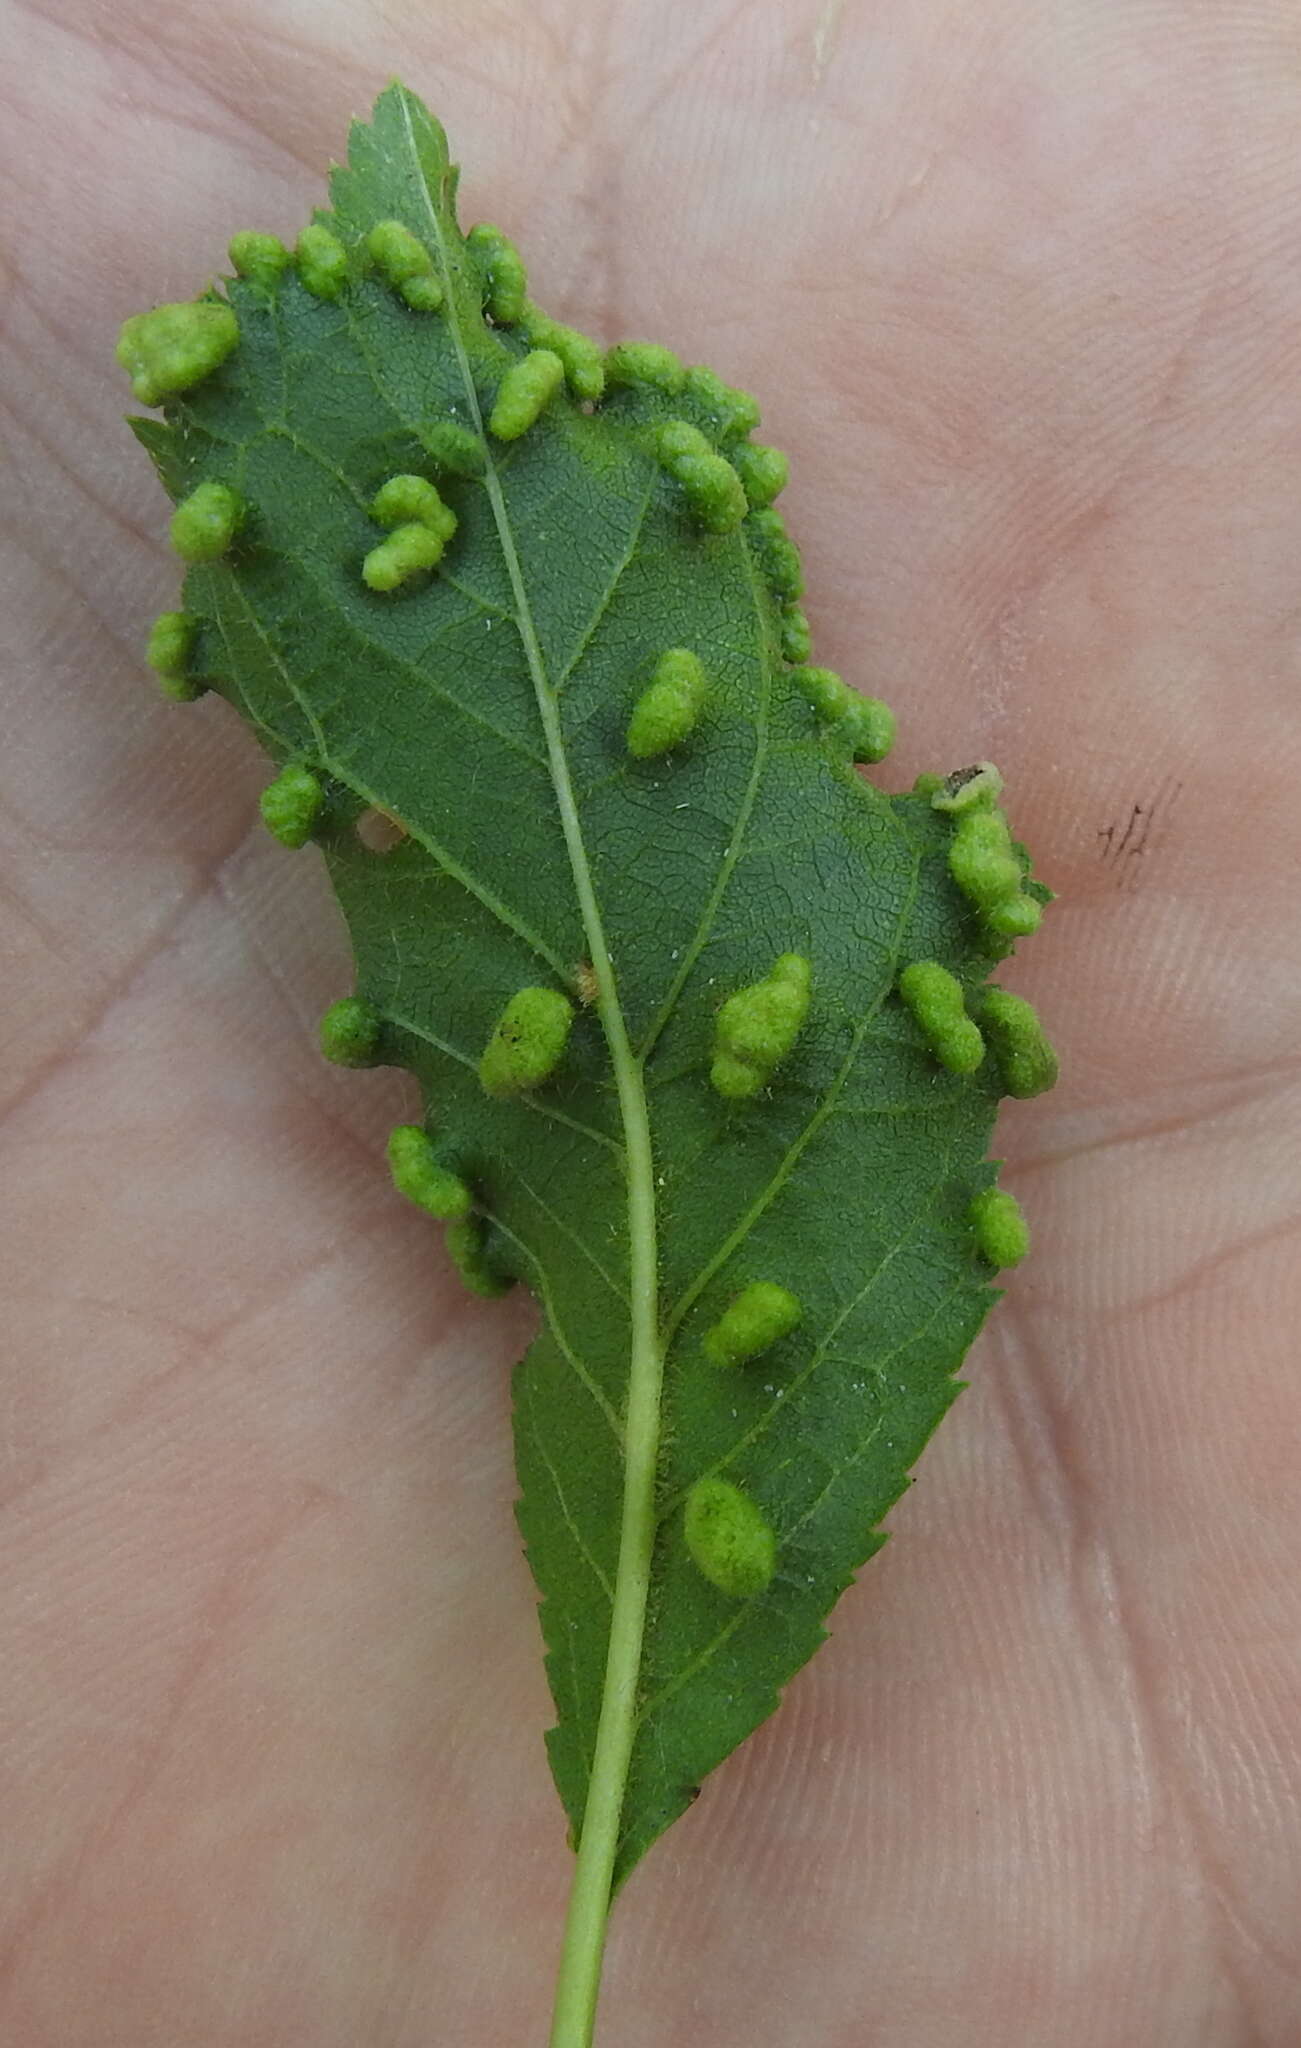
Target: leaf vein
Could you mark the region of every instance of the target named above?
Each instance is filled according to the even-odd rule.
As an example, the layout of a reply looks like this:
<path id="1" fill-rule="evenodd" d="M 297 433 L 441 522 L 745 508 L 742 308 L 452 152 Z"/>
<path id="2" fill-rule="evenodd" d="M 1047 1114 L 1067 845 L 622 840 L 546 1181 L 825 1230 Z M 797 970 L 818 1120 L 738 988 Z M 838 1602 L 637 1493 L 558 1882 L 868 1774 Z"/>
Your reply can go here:
<path id="1" fill-rule="evenodd" d="M 599 1583 L 608 1603 L 613 1605 L 613 1589 L 607 1575 L 591 1551 L 582 1532 L 573 1517 L 558 1473 L 547 1449 L 537 1418 L 535 1400 L 530 1386 L 529 1401 L 530 1425 L 535 1446 L 548 1474 L 564 1520 L 576 1548 Z M 575 1663 L 573 1677 L 576 1706 L 578 1699 L 577 1668 Z"/>
<path id="2" fill-rule="evenodd" d="M 580 1254 L 593 1268 L 616 1299 L 627 1308 L 628 1302 L 627 1292 L 610 1274 L 595 1252 L 553 1208 L 525 1177 L 516 1161 L 512 1169 L 514 1180 L 560 1233 L 565 1236 Z"/>
<path id="3" fill-rule="evenodd" d="M 536 933 L 422 828 L 404 820 L 408 835 L 475 899 L 551 968 L 563 984 L 572 981 L 571 969 L 540 935 Z M 316 738 L 322 769 L 366 805 L 385 808 L 381 795 L 363 785 L 329 750 L 309 702 L 305 701 L 238 584 L 232 578 L 227 588 L 239 599 L 246 619 L 263 644 L 268 660 L 277 668 L 291 696 L 303 712 Z M 233 664 L 234 657 L 225 625 L 217 620 Z M 214 603 L 220 611 L 220 594 L 214 582 Z"/>
<path id="4" fill-rule="evenodd" d="M 708 1664 L 747 1617 L 755 1602 L 747 1599 L 690 1662 L 637 1710 L 639 1727 Z M 884 1423 L 884 1416 L 877 1416 L 871 1429 L 844 1461 L 833 1470 L 833 1476 L 813 1504 L 786 1533 L 788 1540 L 806 1525 L 829 1492 L 854 1462 L 864 1454 Z M 893 1347 L 878 1364 L 877 1371 L 926 1330 L 958 1291 L 957 1285 L 946 1294 L 925 1321 Z M 906 1242 L 907 1232 L 877 1269 L 871 1282 L 842 1313 L 824 1339 L 822 1351 L 830 1344 L 835 1330 L 861 1302 L 877 1278 Z M 783 1403 L 773 1403 L 755 1429 L 743 1436 L 727 1457 L 709 1468 L 707 1477 L 723 1470 L 740 1449 L 765 1429 Z M 788 1394 L 807 1379 L 814 1368 L 813 1361 L 790 1387 Z M 681 1494 L 664 1510 L 663 1520 L 667 1520 L 681 1500 Z M 910 1221 L 909 1229 L 914 1228 L 924 1211 Z"/>
<path id="5" fill-rule="evenodd" d="M 610 608 L 619 585 L 637 550 L 655 489 L 655 479 L 652 475 L 636 519 L 628 545 L 592 615 L 584 634 L 553 682 L 553 692 L 559 696 L 589 647 L 598 627 Z"/>
<path id="6" fill-rule="evenodd" d="M 810 1119 L 788 1149 L 769 1180 L 760 1191 L 737 1226 L 684 1291 L 668 1317 L 664 1339 L 667 1348 L 683 1318 L 706 1285 L 736 1251 L 788 1181 L 802 1155 L 832 1113 L 862 1047 L 869 1025 L 893 987 L 894 976 L 891 970 L 874 1002 L 870 1004 L 855 1032 L 845 1060 Z M 920 877 L 920 862 L 915 859 L 909 887 L 898 911 L 891 960 L 897 962 L 902 936 L 913 909 Z"/>
<path id="7" fill-rule="evenodd" d="M 528 1259 L 536 1273 L 538 1293 L 549 1328 L 561 1353 L 586 1391 L 601 1411 L 622 1452 L 625 1432 L 619 1416 L 600 1385 L 569 1340 L 555 1308 L 553 1295 L 545 1269 L 538 1255 L 521 1235 L 492 1210 L 486 1208 L 480 1213 Z"/>
<path id="8" fill-rule="evenodd" d="M 602 1145 L 622 1159 L 623 1147 L 606 1133 L 537 1098 L 528 1091 L 518 1098 L 520 1106 L 537 1115 L 568 1128 L 592 1142 Z M 386 1005 L 385 1012 L 391 1022 L 477 1074 L 478 1058 L 465 1052 L 427 1027 Z"/>
<path id="9" fill-rule="evenodd" d="M 771 664 L 765 648 L 761 666 L 763 682 L 755 715 L 755 750 L 751 770 L 718 871 L 695 934 L 684 951 L 682 961 L 636 1054 L 644 1068 L 675 1007 L 703 949 L 744 847 L 745 837 L 763 779 L 768 747 L 772 684 Z M 747 571 L 758 615 L 762 617 L 754 562 L 746 551 Z"/>

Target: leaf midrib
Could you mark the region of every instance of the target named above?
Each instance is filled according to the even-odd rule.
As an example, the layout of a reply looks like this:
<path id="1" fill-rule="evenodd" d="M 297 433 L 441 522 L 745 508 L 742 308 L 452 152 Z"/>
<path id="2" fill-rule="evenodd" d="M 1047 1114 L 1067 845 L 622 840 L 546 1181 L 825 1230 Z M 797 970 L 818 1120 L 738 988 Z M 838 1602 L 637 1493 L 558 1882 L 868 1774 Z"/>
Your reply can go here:
<path id="1" fill-rule="evenodd" d="M 484 478 L 517 608 L 517 623 L 532 678 L 551 774 L 596 987 L 597 1007 L 609 1049 L 625 1136 L 629 1237 L 630 1323 L 629 1385 L 624 1427 L 624 1487 L 616 1581 L 603 1694 L 557 1989 L 553 2040 L 579 2041 L 590 2037 L 634 1734 L 652 1556 L 656 1533 L 655 1494 L 663 1373 L 657 1318 L 658 1267 L 653 1158 L 643 1072 L 631 1049 L 579 820 L 559 719 L 528 597 L 502 486 L 484 424 L 457 309 L 457 296 L 440 208 L 428 188 L 412 126 L 410 99 L 402 96 L 406 138 L 442 274 L 447 320 L 470 414 L 487 452 Z"/>

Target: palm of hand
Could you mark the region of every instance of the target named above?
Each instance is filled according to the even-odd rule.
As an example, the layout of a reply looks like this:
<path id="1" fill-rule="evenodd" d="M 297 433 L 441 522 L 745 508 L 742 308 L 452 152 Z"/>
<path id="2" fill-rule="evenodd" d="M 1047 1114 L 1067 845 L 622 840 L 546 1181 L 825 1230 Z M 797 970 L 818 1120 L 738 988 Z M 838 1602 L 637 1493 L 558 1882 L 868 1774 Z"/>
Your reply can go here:
<path id="1" fill-rule="evenodd" d="M 57 0 L 14 23 L 29 103 L 5 142 L 32 211 L 12 224 L 8 366 L 14 678 L 3 759 L 7 1042 L 3 1254 L 13 1352 L 5 1419 L 4 2037 L 31 2047 L 540 2040 L 567 1865 L 539 1737 L 548 1717 L 528 1581 L 512 1529 L 506 1381 L 529 1311 L 468 1306 L 421 1225 L 386 1192 L 379 1142 L 410 1100 L 397 1078 L 323 1071 L 310 1022 L 346 984 L 346 948 L 310 855 L 292 860 L 251 825 L 261 769 L 224 708 L 158 709 L 135 653 L 145 620 L 175 589 L 156 486 L 120 428 L 111 339 L 127 311 L 195 289 L 239 224 L 295 232 L 346 120 L 396 68 L 431 100 L 470 163 L 467 202 L 517 231 L 545 302 L 601 331 L 661 337 L 767 396 L 766 429 L 796 457 L 788 514 L 807 551 L 818 653 L 900 711 L 898 777 L 991 754 L 1060 903 L 1013 975 L 1040 1003 L 1065 1057 L 1059 1094 L 1006 1117 L 1003 1138 L 1039 1247 L 972 1359 L 972 1386 L 894 1521 L 901 1538 L 841 1605 L 833 1642 L 637 1877 L 616 1916 L 604 2013 L 610 2042 L 964 2048 L 1005 2041 L 1284 2045 L 1299 2035 L 1297 1448 L 1294 1049 L 1299 978 L 1287 957 L 1295 857 L 1296 278 L 1274 255 L 1301 202 L 1282 182 L 1297 111 L 1266 30 L 1248 47 L 1215 8 L 1171 52 L 1162 25 L 1099 16 L 1062 41 L 1047 7 L 946 21 L 938 4 L 870 25 L 851 8 L 652 11 L 515 7 L 401 37 L 340 7 L 290 35 L 260 6 L 201 20 L 147 4 L 107 17 Z"/>

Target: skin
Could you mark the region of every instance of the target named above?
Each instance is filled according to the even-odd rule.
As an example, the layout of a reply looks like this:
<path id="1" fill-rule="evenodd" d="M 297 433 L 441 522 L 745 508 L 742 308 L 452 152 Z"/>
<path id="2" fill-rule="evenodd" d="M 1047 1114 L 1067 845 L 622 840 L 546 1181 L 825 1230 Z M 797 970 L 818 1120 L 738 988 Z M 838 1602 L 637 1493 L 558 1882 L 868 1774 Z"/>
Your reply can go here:
<path id="1" fill-rule="evenodd" d="M 315 859 L 276 847 L 255 820 L 266 764 L 222 704 L 162 705 L 139 652 L 152 615 L 178 601 L 161 492 L 120 422 L 129 397 L 111 352 L 123 316 L 200 288 L 240 225 L 296 237 L 346 126 L 395 70 L 434 100 L 467 164 L 464 211 L 517 234 L 539 303 L 603 337 L 657 336 L 764 398 L 764 435 L 793 456 L 783 508 L 806 559 L 816 659 L 895 706 L 901 736 L 882 783 L 989 758 L 1060 902 L 1003 977 L 1038 1003 L 1064 1062 L 1057 1092 L 1006 1111 L 996 1144 L 1036 1235 L 885 1550 L 841 1603 L 830 1643 L 632 1880 L 613 1920 L 602 2039 L 621 2048 L 684 2048 L 701 2040 L 825 2048 L 1292 2048 L 1301 2034 L 1301 1388 L 1298 1329 L 1298 663 L 1301 31 L 1286 0 L 809 3 L 657 4 L 122 5 L 5 7 L 3 280 L 5 746 L 0 751 L 0 939 L 6 964 L 0 1238 L 6 1361 L 0 1444 L 0 2036 L 29 2048 L 401 2048 L 542 2040 L 569 1864 L 540 1739 L 549 1718 L 530 1583 L 512 1523 L 507 1371 L 533 1325 L 527 1300 L 470 1301 L 426 1222 L 390 1188 L 383 1139 L 416 1105 L 402 1076 L 334 1071 L 314 1051 L 317 1013 L 348 987 L 347 948 Z"/>

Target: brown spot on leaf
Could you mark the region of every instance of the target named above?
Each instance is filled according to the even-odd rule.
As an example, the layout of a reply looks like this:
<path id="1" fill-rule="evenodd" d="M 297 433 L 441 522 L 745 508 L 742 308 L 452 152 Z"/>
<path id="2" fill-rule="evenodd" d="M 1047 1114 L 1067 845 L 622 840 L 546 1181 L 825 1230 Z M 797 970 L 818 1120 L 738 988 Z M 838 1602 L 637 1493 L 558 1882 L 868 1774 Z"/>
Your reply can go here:
<path id="1" fill-rule="evenodd" d="M 378 807 L 368 807 L 357 819 L 355 829 L 357 839 L 366 850 L 381 855 L 393 851 L 407 835 L 406 828 L 388 812 Z"/>

